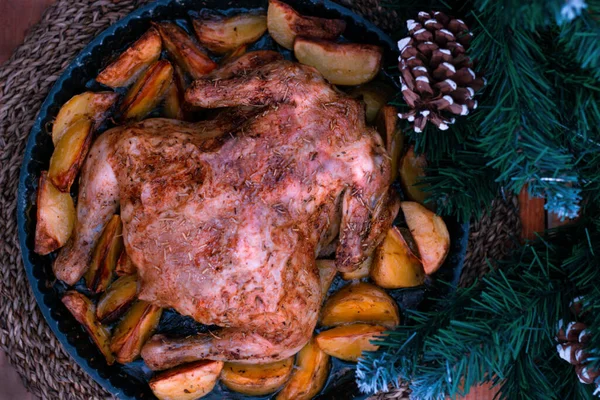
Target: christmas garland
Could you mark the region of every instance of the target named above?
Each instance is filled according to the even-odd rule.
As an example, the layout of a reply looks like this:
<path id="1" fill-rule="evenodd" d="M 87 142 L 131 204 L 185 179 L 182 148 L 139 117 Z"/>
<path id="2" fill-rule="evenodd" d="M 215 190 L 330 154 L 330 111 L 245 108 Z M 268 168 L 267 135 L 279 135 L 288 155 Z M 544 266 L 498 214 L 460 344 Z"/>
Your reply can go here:
<path id="1" fill-rule="evenodd" d="M 508 259 L 494 264 L 492 272 L 469 288 L 460 288 L 447 295 L 429 299 L 428 311 L 407 311 L 407 322 L 377 342 L 379 350 L 364 354 L 358 365 L 357 378 L 361 390 L 371 393 L 402 381 L 409 382 L 415 399 L 442 399 L 468 393 L 473 386 L 487 381 L 499 386 L 502 399 L 593 399 L 600 368 L 600 259 L 600 0 L 476 0 L 452 3 L 402 1 L 392 5 L 407 23 L 407 30 L 398 34 L 401 90 L 395 102 L 417 152 L 424 153 L 428 160 L 427 175 L 421 183 L 439 212 L 465 220 L 479 217 L 499 193 L 519 193 L 525 186 L 531 196 L 545 198 L 548 212 L 578 220 L 566 226 L 548 231 L 514 251 Z M 487 86 L 477 92 L 482 87 L 479 72 L 487 79 Z M 462 24 L 474 27 L 472 34 L 464 30 Z M 449 293 L 439 281 L 440 290 L 432 293 Z M 464 54 L 455 44 L 470 48 Z M 462 16 L 452 20 L 444 15 Z"/>

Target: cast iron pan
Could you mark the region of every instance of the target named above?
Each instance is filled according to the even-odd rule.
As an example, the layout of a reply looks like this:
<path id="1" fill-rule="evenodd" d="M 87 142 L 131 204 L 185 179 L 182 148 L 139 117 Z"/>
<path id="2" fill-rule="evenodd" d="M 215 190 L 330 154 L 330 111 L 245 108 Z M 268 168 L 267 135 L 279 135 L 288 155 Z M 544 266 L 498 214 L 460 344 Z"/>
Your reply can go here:
<path id="1" fill-rule="evenodd" d="M 114 56 L 126 48 L 150 27 L 150 21 L 175 20 L 184 27 L 188 18 L 205 9 L 218 10 L 226 14 L 266 8 L 267 0 L 218 1 L 160 0 L 132 13 L 96 37 L 67 68 L 50 92 L 41 109 L 30 134 L 21 170 L 18 198 L 18 215 L 19 237 L 24 264 L 36 299 L 46 320 L 66 350 L 85 371 L 116 397 L 124 399 L 155 399 L 147 384 L 152 373 L 141 360 L 125 365 L 108 366 L 103 357 L 80 325 L 59 301 L 66 286 L 54 278 L 51 267 L 55 255 L 41 256 L 33 252 L 36 218 L 36 201 L 37 183 L 42 170 L 47 170 L 53 149 L 49 129 L 61 106 L 73 96 L 88 90 L 98 91 L 104 89 L 93 80 L 97 74 Z M 352 42 L 378 44 L 385 49 L 386 65 L 393 66 L 396 62 L 395 43 L 379 29 L 361 17 L 330 1 L 308 0 L 285 0 L 303 14 L 343 19 L 348 23 L 344 39 Z M 359 392 L 354 381 L 354 364 L 334 360 L 327 384 L 318 399 L 358 399 L 366 397 Z M 456 283 L 460 274 L 466 248 L 467 227 L 447 219 L 452 241 L 450 257 L 435 277 Z M 203 331 L 206 327 L 171 310 L 163 312 L 158 332 L 185 335 Z M 426 287 L 389 291 L 402 309 L 418 307 L 426 291 Z M 205 399 L 247 399 L 251 397 L 231 392 L 219 384 Z M 278 46 L 266 35 L 251 49 L 277 49 L 290 59 L 291 54 Z M 338 277 L 331 287 L 333 292 L 345 283 Z M 379 78 L 391 81 L 383 72 Z M 80 283 L 76 288 L 84 289 Z"/>

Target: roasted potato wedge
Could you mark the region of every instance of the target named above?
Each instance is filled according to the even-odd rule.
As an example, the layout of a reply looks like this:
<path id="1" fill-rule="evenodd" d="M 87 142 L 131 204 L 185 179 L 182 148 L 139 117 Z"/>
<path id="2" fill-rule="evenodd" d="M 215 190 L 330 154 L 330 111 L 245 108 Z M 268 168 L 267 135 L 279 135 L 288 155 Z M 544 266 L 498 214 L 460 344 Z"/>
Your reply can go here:
<path id="1" fill-rule="evenodd" d="M 160 60 L 151 66 L 128 91 L 121 105 L 122 120 L 141 120 L 159 104 L 171 86 L 173 81 L 173 68 L 169 62 L 165 60 Z"/>
<path id="2" fill-rule="evenodd" d="M 330 260 L 320 259 L 316 260 L 316 264 L 319 271 L 320 282 L 322 295 L 324 299 L 334 279 L 337 272 L 337 269 L 335 265 L 335 260 Z"/>
<path id="3" fill-rule="evenodd" d="M 294 54 L 300 63 L 314 67 L 332 84 L 341 85 L 359 85 L 371 81 L 378 73 L 381 67 L 383 52 L 381 48 L 373 45 L 350 43 L 336 43 L 318 39 L 310 39 L 302 37 L 297 37 L 294 43 Z"/>
<path id="4" fill-rule="evenodd" d="M 115 329 L 110 347 L 115 356 L 117 362 L 124 364 L 133 361 L 140 355 L 141 349 L 144 344 L 153 333 L 159 322 L 162 312 L 161 308 L 146 302 L 139 300 L 134 303 Z"/>
<path id="5" fill-rule="evenodd" d="M 127 311 L 137 297 L 138 287 L 138 280 L 136 275 L 125 275 L 113 282 L 104 294 L 100 298 L 97 304 L 96 317 L 103 323 L 114 321 Z"/>
<path id="6" fill-rule="evenodd" d="M 398 176 L 399 162 L 401 153 L 404 146 L 404 134 L 398 126 L 398 113 L 396 107 L 386 105 L 381 108 L 376 118 L 376 126 L 378 131 L 384 140 L 385 141 L 386 149 L 390 157 L 391 169 L 391 179 L 393 183 Z"/>
<path id="7" fill-rule="evenodd" d="M 193 20 L 193 26 L 197 37 L 200 43 L 210 50 L 218 54 L 224 54 L 246 44 L 254 42 L 264 34 L 267 29 L 267 20 L 265 15 L 246 13 L 228 17 L 214 14 L 204 13 L 201 18 Z"/>
<path id="8" fill-rule="evenodd" d="M 149 385 L 156 397 L 160 400 L 194 400 L 202 397 L 212 391 L 218 379 L 224 364 L 222 361 L 202 360 L 171 369 L 155 376 L 150 380 Z"/>
<path id="9" fill-rule="evenodd" d="M 337 19 L 329 19 L 305 16 L 301 15 L 289 5 L 279 0 L 269 0 L 267 19 L 267 24 L 270 36 L 280 45 L 291 50 L 293 47 L 295 38 L 300 35 L 313 38 L 332 40 L 338 37 L 342 34 L 346 27 L 345 21 Z"/>
<path id="10" fill-rule="evenodd" d="M 75 318 L 85 329 L 93 341 L 105 357 L 108 364 L 111 365 L 114 363 L 115 359 L 110 349 L 110 334 L 106 327 L 102 326 L 95 317 L 95 306 L 89 299 L 82 294 L 74 290 L 70 290 L 65 293 L 61 300 Z"/>
<path id="11" fill-rule="evenodd" d="M 378 286 L 390 289 L 412 287 L 422 285 L 425 280 L 425 274 L 422 263 L 411 250 L 400 231 L 397 227 L 392 227 L 388 232 L 383 242 L 377 249 L 373 266 L 370 273 L 371 278 Z"/>
<path id="12" fill-rule="evenodd" d="M 136 269 L 131 259 L 126 252 L 124 248 L 117 262 L 115 270 L 117 276 L 131 275 L 136 273 Z"/>
<path id="13" fill-rule="evenodd" d="M 162 42 L 158 31 L 151 27 L 146 33 L 109 65 L 97 76 L 96 80 L 105 85 L 113 88 L 127 86 L 133 82 L 140 74 L 152 64 L 159 59 L 162 49 Z"/>
<path id="14" fill-rule="evenodd" d="M 62 106 L 53 124 L 52 131 L 52 139 L 55 147 L 72 124 L 78 120 L 84 118 L 92 120 L 95 127 L 99 126 L 104 120 L 108 111 L 115 103 L 119 95 L 112 92 L 103 92 L 95 93 L 90 91 L 74 96 Z"/>
<path id="15" fill-rule="evenodd" d="M 375 122 L 377 116 L 380 111 L 388 102 L 393 97 L 394 93 L 393 89 L 381 82 L 373 81 L 368 83 L 351 89 L 348 94 L 352 97 L 363 101 L 366 105 L 365 114 L 367 122 L 371 123 Z"/>
<path id="16" fill-rule="evenodd" d="M 425 273 L 429 275 L 437 271 L 444 262 L 449 251 L 450 243 L 450 237 L 445 223 L 442 218 L 418 203 L 414 202 L 402 202 L 401 207 L 408 227 L 417 245 Z"/>
<path id="17" fill-rule="evenodd" d="M 165 47 L 175 62 L 191 76 L 194 80 L 199 79 L 214 70 L 217 66 L 194 40 L 181 28 L 174 23 L 165 22 L 155 25 L 161 36 Z"/>
<path id="18" fill-rule="evenodd" d="M 122 229 L 122 223 L 119 215 L 114 215 L 105 227 L 94 249 L 89 267 L 84 277 L 86 285 L 91 292 L 96 293 L 100 293 L 105 291 L 112 281 L 118 258 L 123 250 Z"/>
<path id="19" fill-rule="evenodd" d="M 273 392 L 280 388 L 288 379 L 292 371 L 294 363 L 293 357 L 273 363 L 263 364 L 255 364 L 225 363 L 221 375 L 221 380 L 224 385 L 233 391 L 252 396 L 262 396 Z"/>
<path id="20" fill-rule="evenodd" d="M 185 113 L 183 107 L 183 93 L 178 86 L 174 79 L 166 92 L 164 99 L 163 114 L 168 118 L 180 120 L 185 120 Z"/>
<path id="21" fill-rule="evenodd" d="M 329 356 L 320 349 L 313 338 L 300 351 L 296 356 L 296 364 L 290 378 L 284 387 L 278 394 L 276 400 L 309 400 L 319 393 L 325 384 L 329 371 Z"/>
<path id="22" fill-rule="evenodd" d="M 321 325 L 326 326 L 334 326 L 352 323 L 371 323 L 386 326 L 384 327 L 392 328 L 398 325 L 400 320 L 398 307 L 395 301 L 382 289 L 369 283 L 362 282 L 355 284 L 350 284 L 344 287 L 330 297 L 325 303 L 321 311 Z"/>
<path id="23" fill-rule="evenodd" d="M 429 196 L 429 193 L 424 191 L 427 185 L 419 184 L 420 179 L 425 177 L 425 169 L 427 166 L 427 161 L 424 154 L 417 156 L 414 151 L 414 146 L 411 146 L 402 159 L 400 164 L 399 173 L 401 185 L 404 193 L 408 199 L 419 203 L 433 210 L 433 204 L 425 202 Z"/>
<path id="24" fill-rule="evenodd" d="M 221 67 L 222 66 L 239 57 L 245 54 L 247 54 L 246 53 L 248 49 L 248 44 L 244 44 L 231 51 L 224 56 L 220 63 Z"/>
<path id="25" fill-rule="evenodd" d="M 338 327 L 319 333 L 316 337 L 316 342 L 320 349 L 330 356 L 347 361 L 356 362 L 361 355 L 363 351 L 374 351 L 378 349 L 378 346 L 371 344 L 370 341 L 381 335 L 386 328 L 381 326 L 362 324 L 353 324 Z"/>
<path id="26" fill-rule="evenodd" d="M 65 245 L 72 233 L 76 218 L 76 214 L 73 200 L 69 193 L 65 193 L 58 190 L 48 178 L 46 171 L 42 171 L 39 181 L 37 196 L 37 217 L 35 237 L 35 252 L 41 255 L 45 255 L 50 253 Z"/>
<path id="27" fill-rule="evenodd" d="M 342 272 L 341 275 L 344 280 L 359 280 L 368 277 L 370 272 L 373 261 L 373 256 L 369 256 L 356 270 L 349 272 Z"/>
<path id="28" fill-rule="evenodd" d="M 76 177 L 86 157 L 92 141 L 92 119 L 84 118 L 77 121 L 70 126 L 64 134 L 56 146 L 50 160 L 50 164 L 48 172 L 48 177 L 59 190 L 65 192 L 69 192 L 70 188 Z"/>

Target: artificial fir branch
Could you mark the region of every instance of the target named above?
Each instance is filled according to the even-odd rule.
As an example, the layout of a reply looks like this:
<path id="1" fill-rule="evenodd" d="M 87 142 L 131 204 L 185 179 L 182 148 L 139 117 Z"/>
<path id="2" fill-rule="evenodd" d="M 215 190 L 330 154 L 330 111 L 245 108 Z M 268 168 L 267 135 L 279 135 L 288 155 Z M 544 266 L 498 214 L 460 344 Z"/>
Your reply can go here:
<path id="1" fill-rule="evenodd" d="M 588 307 L 595 309 L 597 316 L 600 305 L 600 292 L 594 286 L 600 276 L 593 274 L 589 280 L 584 272 L 592 266 L 599 267 L 592 254 L 600 254 L 599 213 L 588 210 L 590 216 L 574 226 L 550 231 L 546 237 L 520 249 L 498 269 L 485 276 L 480 285 L 465 289 L 459 289 L 428 312 L 409 312 L 409 324 L 398 329 L 383 340 L 378 352 L 366 353 L 359 363 L 359 385 L 364 390 L 382 389 L 386 381 L 381 377 L 399 377 L 410 382 L 414 397 L 421 399 L 440 399 L 468 392 L 473 385 L 487 381 L 502 382 L 501 398 L 506 399 L 563 399 L 562 393 L 575 393 L 578 398 L 587 398 L 588 390 L 574 389 L 572 380 L 567 386 L 564 379 L 552 379 L 548 371 L 566 370 L 562 365 L 563 361 L 548 355 L 555 354 L 557 321 L 568 318 L 571 301 L 581 295 L 590 300 Z M 591 352 L 600 345 L 600 318 L 593 317 L 587 324 L 592 336 L 588 347 Z M 581 242 L 582 232 L 589 234 L 589 241 Z M 374 374 L 373 365 L 379 365 L 380 371 Z M 370 379 L 377 375 L 378 383 Z"/>

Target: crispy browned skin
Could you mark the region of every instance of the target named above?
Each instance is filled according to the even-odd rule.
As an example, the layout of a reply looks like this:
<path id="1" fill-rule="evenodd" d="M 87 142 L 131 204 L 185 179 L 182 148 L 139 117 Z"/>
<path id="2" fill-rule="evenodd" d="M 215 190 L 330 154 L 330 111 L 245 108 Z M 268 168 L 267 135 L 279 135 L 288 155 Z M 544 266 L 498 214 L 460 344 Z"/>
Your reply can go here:
<path id="1" fill-rule="evenodd" d="M 342 270 L 354 270 L 372 251 L 390 225 L 389 165 L 381 139 L 373 129 L 365 127 L 363 105 L 333 89 L 314 69 L 281 59 L 242 76 L 196 81 L 186 97 L 191 103 L 205 107 L 252 106 L 225 110 L 214 120 L 194 124 L 156 118 L 105 133 L 94 145 L 84 169 L 74 240 L 61 252 L 54 266 L 58 277 L 72 284 L 78 275 L 65 273 L 85 264 L 98 231 L 120 204 L 126 250 L 138 269 L 141 285 L 140 298 L 162 307 L 172 307 L 202 323 L 222 326 L 220 331 L 182 340 L 153 337 L 141 353 L 150 368 L 161 369 L 196 359 L 239 360 L 252 363 L 280 360 L 295 354 L 311 337 L 317 318 L 322 295 L 314 256 L 337 237 L 330 227 L 340 220 L 337 266 Z"/>

